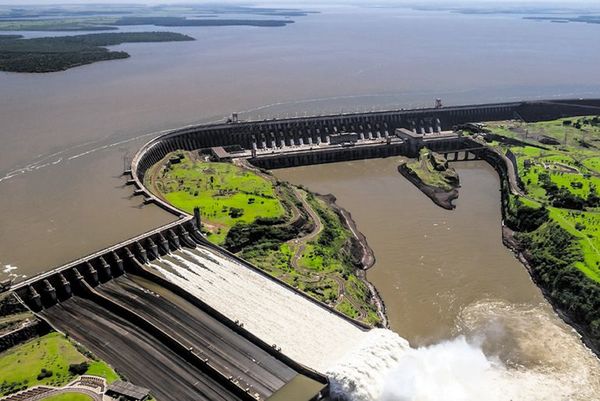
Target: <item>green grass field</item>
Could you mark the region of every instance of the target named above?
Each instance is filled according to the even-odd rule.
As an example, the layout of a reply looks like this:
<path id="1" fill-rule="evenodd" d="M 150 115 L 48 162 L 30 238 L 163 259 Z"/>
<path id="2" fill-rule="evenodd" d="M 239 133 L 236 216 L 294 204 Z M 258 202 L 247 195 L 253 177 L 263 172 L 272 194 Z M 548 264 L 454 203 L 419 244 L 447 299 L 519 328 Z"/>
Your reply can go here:
<path id="1" fill-rule="evenodd" d="M 154 179 L 154 188 L 163 198 L 176 207 L 191 214 L 196 206 L 200 207 L 204 228 L 210 233 L 209 238 L 213 243 L 222 244 L 230 228 L 237 222 L 251 223 L 258 217 L 282 217 L 285 213 L 285 209 L 276 195 L 273 182 L 253 172 L 236 166 L 230 163 L 220 163 L 206 162 L 192 159 L 189 153 L 185 153 L 181 163 L 162 169 Z M 236 209 L 242 212 L 236 213 Z"/>
<path id="2" fill-rule="evenodd" d="M 355 268 L 348 247 L 351 234 L 335 211 L 322 199 L 301 189 L 295 189 L 285 183 L 280 183 L 249 170 L 230 163 L 207 162 L 188 152 L 178 151 L 167 156 L 166 160 L 171 160 L 175 156 L 181 157 L 180 163 L 153 166 L 145 180 L 145 185 L 174 206 L 190 214 L 197 206 L 201 210 L 203 230 L 209 234 L 208 239 L 217 244 L 224 245 L 226 237 L 230 242 L 233 235 L 227 236 L 232 227 L 238 223 L 252 223 L 258 218 L 285 218 L 275 224 L 281 226 L 289 226 L 284 220 L 289 220 L 304 207 L 297 193 L 301 193 L 320 220 L 322 229 L 317 236 L 307 243 L 296 241 L 293 236 L 278 241 L 271 236 L 238 249 L 241 257 L 272 275 L 303 291 L 317 299 L 337 308 L 352 317 L 359 316 L 356 305 L 363 309 L 362 319 L 375 325 L 379 320 L 375 307 L 371 304 L 370 293 L 366 285 L 354 275 Z M 345 297 L 351 297 L 352 303 L 338 305 L 344 301 L 340 296 L 341 282 L 346 290 Z M 295 265 L 292 260 L 299 251 L 303 247 Z M 300 232 L 299 238 L 304 237 L 308 232 Z"/>
<path id="3" fill-rule="evenodd" d="M 54 396 L 43 398 L 42 401 L 92 401 L 92 398 L 87 395 L 78 393 L 64 393 L 66 394 L 61 394 Z"/>
<path id="4" fill-rule="evenodd" d="M 86 361 L 91 365 L 86 374 L 102 376 L 110 382 L 118 379 L 118 375 L 104 362 L 91 359 L 80 352 L 72 342 L 59 333 L 50 333 L 40 338 L 34 339 L 24 344 L 11 348 L 0 355 L 0 395 L 8 394 L 14 388 L 24 389 L 31 386 L 44 384 L 56 386 L 61 386 L 71 381 L 76 377 L 69 372 L 69 365 Z M 42 369 L 53 372 L 50 377 L 37 379 Z"/>
<path id="5" fill-rule="evenodd" d="M 585 210 L 576 210 L 552 206 L 552 200 L 544 187 L 544 183 L 541 177 L 547 176 L 556 187 L 582 199 L 586 199 L 591 195 L 597 194 L 600 187 L 600 117 L 580 117 L 534 123 L 513 122 L 499 122 L 486 124 L 493 133 L 526 141 L 532 145 L 545 147 L 547 149 L 531 146 L 513 146 L 501 145 L 506 149 L 510 149 L 516 156 L 519 175 L 525 187 L 526 197 L 521 197 L 521 202 L 535 208 L 546 205 L 550 213 L 550 218 L 571 234 L 576 237 L 583 256 L 582 260 L 575 263 L 575 267 L 581 270 L 586 276 L 600 283 L 600 208 L 586 205 Z M 545 137 L 554 138 L 559 144 L 545 144 L 538 141 Z"/>

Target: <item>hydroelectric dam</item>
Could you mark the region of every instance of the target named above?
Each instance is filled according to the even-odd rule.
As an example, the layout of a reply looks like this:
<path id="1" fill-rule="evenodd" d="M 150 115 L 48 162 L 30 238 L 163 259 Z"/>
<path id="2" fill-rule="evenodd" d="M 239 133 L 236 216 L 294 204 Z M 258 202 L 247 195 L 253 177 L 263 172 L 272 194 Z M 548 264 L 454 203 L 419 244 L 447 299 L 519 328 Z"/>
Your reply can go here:
<path id="1" fill-rule="evenodd" d="M 277 120 L 239 121 L 235 116 L 226 123 L 188 127 L 171 131 L 150 141 L 139 150 L 126 173 L 136 195 L 143 196 L 144 203 L 154 203 L 178 217 L 177 221 L 15 284 L 11 288 L 36 315 L 53 327 L 80 342 L 134 383 L 149 388 L 158 400 L 308 400 L 326 398 L 330 392 L 327 370 L 343 359 L 346 353 L 366 342 L 371 328 L 344 315 L 280 281 L 225 250 L 208 242 L 201 232 L 199 217 L 185 214 L 154 195 L 144 184 L 145 174 L 175 150 L 197 151 L 221 159 L 244 158 L 256 166 L 268 169 L 291 166 L 400 155 L 414 156 L 422 145 L 449 155 L 482 158 L 493 164 L 501 174 L 509 174 L 501 165 L 506 162 L 486 153 L 481 143 L 448 133 L 455 127 L 470 123 L 514 119 L 537 121 L 579 115 L 600 114 L 600 99 L 577 100 L 519 102 L 294 118 Z"/>

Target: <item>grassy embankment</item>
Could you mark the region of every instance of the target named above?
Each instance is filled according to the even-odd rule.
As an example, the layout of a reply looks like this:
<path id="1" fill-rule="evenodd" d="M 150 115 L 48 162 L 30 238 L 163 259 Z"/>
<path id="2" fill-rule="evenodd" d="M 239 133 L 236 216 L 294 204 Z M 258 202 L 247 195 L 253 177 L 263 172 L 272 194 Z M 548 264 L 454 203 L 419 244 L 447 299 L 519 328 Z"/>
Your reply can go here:
<path id="1" fill-rule="evenodd" d="M 89 64 L 100 61 L 128 58 L 129 54 L 122 51 L 110 51 L 104 47 L 127 43 L 154 42 L 189 41 L 194 39 L 188 36 L 176 33 L 166 32 L 137 32 L 135 33 L 108 33 L 26 39 L 5 37 L 0 39 L 0 71 L 19 72 L 34 72 L 38 73 L 59 71 L 82 65 Z"/>
<path id="2" fill-rule="evenodd" d="M 495 145 L 505 151 L 509 149 L 516 157 L 519 177 L 525 190 L 525 196 L 510 196 L 507 212 L 507 226 L 519 232 L 516 236 L 530 262 L 534 277 L 542 285 L 553 302 L 587 333 L 596 346 L 600 345 L 600 199 L 598 191 L 600 187 L 600 117 L 581 117 L 536 123 L 502 122 L 488 124 L 488 128 L 496 134 L 529 142 L 532 146 Z"/>
<path id="3" fill-rule="evenodd" d="M 92 398 L 84 394 L 76 393 L 64 393 L 66 394 L 61 394 L 54 396 L 43 398 L 42 401 L 92 401 Z"/>
<path id="4" fill-rule="evenodd" d="M 194 160 L 188 152 L 180 163 L 164 168 L 157 168 L 147 176 L 145 184 L 164 199 L 182 210 L 191 213 L 196 205 L 201 208 L 203 227 L 210 241 L 223 246 L 276 277 L 330 305 L 349 316 L 374 324 L 379 321 L 375 307 L 371 304 L 370 293 L 366 285 L 356 276 L 355 271 L 361 260 L 356 255 L 356 245 L 350 231 L 344 226 L 340 217 L 324 200 L 304 190 L 276 180 L 272 177 L 228 163 L 217 163 Z"/>
<path id="5" fill-rule="evenodd" d="M 211 242 L 222 245 L 231 227 L 240 222 L 249 223 L 255 221 L 257 217 L 278 219 L 284 217 L 286 212 L 281 202 L 276 196 L 273 184 L 268 180 L 252 172 L 240 168 L 230 163 L 210 163 L 191 159 L 188 153 L 179 164 L 175 164 L 168 168 L 160 171 L 154 180 L 145 183 L 167 201 L 182 210 L 191 214 L 196 206 L 200 206 L 203 226 Z"/>
<path id="6" fill-rule="evenodd" d="M 0 396 L 19 391 L 37 385 L 44 385 L 62 386 L 75 379 L 76 375 L 69 369 L 72 364 L 88 363 L 88 367 L 84 374 L 99 376 L 106 378 L 109 383 L 119 378 L 111 367 L 104 362 L 96 359 L 90 352 L 75 344 L 59 333 L 51 333 L 39 338 L 34 339 L 24 344 L 11 348 L 0 355 Z"/>

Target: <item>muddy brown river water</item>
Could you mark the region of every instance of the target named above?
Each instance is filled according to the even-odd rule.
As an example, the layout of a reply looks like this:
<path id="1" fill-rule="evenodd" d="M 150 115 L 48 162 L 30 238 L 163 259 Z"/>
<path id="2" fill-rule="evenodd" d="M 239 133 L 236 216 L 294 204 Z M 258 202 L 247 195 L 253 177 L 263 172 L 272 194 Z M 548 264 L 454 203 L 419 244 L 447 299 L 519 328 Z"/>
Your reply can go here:
<path id="1" fill-rule="evenodd" d="M 577 383 L 592 387 L 594 396 L 600 395 L 599 363 L 590 351 L 582 345 L 578 335 L 555 314 L 518 260 L 501 242 L 501 224 L 499 179 L 495 171 L 484 162 L 465 162 L 453 163 L 460 175 L 461 187 L 456 209 L 451 211 L 440 208 L 397 172 L 398 158 L 389 158 L 299 167 L 274 171 L 276 176 L 320 193 L 335 193 L 338 204 L 350 211 L 359 229 L 365 234 L 377 260 L 366 276 L 376 286 L 386 305 L 391 328 L 405 338 L 415 347 L 426 346 L 460 336 L 480 346 L 488 356 L 497 357 L 508 366 L 524 368 L 529 372 L 542 371 L 562 376 L 553 380 L 565 380 L 565 386 L 575 386 L 569 377 L 578 376 Z"/>
<path id="2" fill-rule="evenodd" d="M 132 155 L 143 143 L 162 130 L 199 122 L 216 121 L 237 110 L 242 118 L 327 113 L 368 109 L 431 106 L 435 97 L 442 97 L 445 104 L 505 101 L 530 98 L 589 97 L 600 95 L 600 54 L 588 50 L 589 38 L 599 34 L 600 27 L 592 24 L 562 24 L 542 23 L 505 15 L 472 16 L 445 12 L 427 12 L 398 8 L 333 7 L 321 9 L 322 13 L 297 18 L 295 23 L 283 28 L 227 27 L 152 28 L 158 30 L 174 30 L 197 38 L 193 42 L 128 44 L 116 47 L 132 54 L 130 59 L 98 63 L 51 74 L 21 74 L 0 72 L 0 280 L 11 274 L 30 276 L 166 223 L 171 218 L 154 207 L 141 207 L 141 199 L 131 198 L 131 188 L 124 188 L 122 174 L 124 157 Z M 27 36 L 39 36 L 44 33 L 21 32 Z M 148 27 L 131 27 L 126 30 L 144 30 Z"/>

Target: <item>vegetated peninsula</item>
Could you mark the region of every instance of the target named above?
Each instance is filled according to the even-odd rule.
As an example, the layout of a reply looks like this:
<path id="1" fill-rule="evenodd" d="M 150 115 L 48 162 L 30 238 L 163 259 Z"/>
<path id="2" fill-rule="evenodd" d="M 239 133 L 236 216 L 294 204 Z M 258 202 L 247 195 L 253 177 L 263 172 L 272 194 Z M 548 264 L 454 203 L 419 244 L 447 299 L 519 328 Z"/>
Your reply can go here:
<path id="1" fill-rule="evenodd" d="M 105 17 L 70 18 L 29 19 L 0 19 L 0 31 L 54 31 L 58 32 L 81 31 L 101 31 L 118 30 L 118 27 L 108 25 L 109 23 L 114 22 L 115 18 Z"/>
<path id="2" fill-rule="evenodd" d="M 446 209 L 450 210 L 455 208 L 452 201 L 458 197 L 459 179 L 458 175 L 454 169 L 448 165 L 448 161 L 441 155 L 426 148 L 420 150 L 418 160 L 403 159 L 397 169 L 401 174 L 415 185 L 436 204 Z"/>
<path id="3" fill-rule="evenodd" d="M 126 26 L 149 25 L 165 27 L 203 27 L 244 26 L 267 27 L 281 27 L 294 22 L 290 19 L 254 19 L 246 18 L 242 19 L 220 18 L 212 16 L 203 18 L 189 18 L 177 16 L 129 16 L 118 18 L 104 17 L 70 18 L 36 19 L 0 19 L 0 31 L 100 31 L 117 30 L 119 26 Z"/>
<path id="4" fill-rule="evenodd" d="M 278 180 L 266 171 L 259 170 L 239 159 L 233 163 L 211 162 L 206 160 L 206 156 L 193 152 L 180 151 L 171 154 L 148 171 L 145 177 L 145 185 L 160 198 L 189 213 L 197 206 L 201 210 L 202 228 L 208 240 L 233 252 L 280 280 L 301 290 L 352 318 L 374 325 L 386 322 L 382 304 L 374 288 L 365 278 L 365 270 L 374 264 L 373 254 L 364 237 L 356 234 L 350 215 L 334 203 L 335 198 L 312 193 L 305 189 Z"/>
<path id="5" fill-rule="evenodd" d="M 504 222 L 503 233 L 505 243 L 515 250 L 547 297 L 566 319 L 582 333 L 588 345 L 600 355 L 600 115 L 532 123 L 517 121 L 506 121 L 486 124 L 487 133 L 484 138 L 497 150 L 505 153 L 509 168 L 513 169 L 518 181 L 514 186 L 506 179 L 502 180 Z"/>
<path id="6" fill-rule="evenodd" d="M 133 33 L 108 33 L 26 39 L 12 37 L 4 38 L 0 37 L 0 71 L 42 73 L 60 71 L 75 67 L 100 61 L 129 58 L 129 54 L 123 51 L 114 51 L 108 50 L 103 46 L 111 46 L 125 43 L 154 42 L 189 41 L 194 40 L 192 37 L 178 33 L 166 32 L 137 32 Z"/>
<path id="7" fill-rule="evenodd" d="M 316 12 L 299 9 L 276 8 L 245 6 L 222 4 L 188 4 L 175 7 L 164 5 L 151 6 L 137 5 L 66 5 L 49 7 L 41 6 L 9 7 L 0 5 L 0 31 L 100 31 L 117 30 L 119 26 L 146 25 L 180 27 L 246 26 L 265 27 L 281 27 L 295 22 L 289 18 L 303 17 Z"/>

